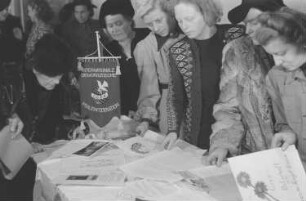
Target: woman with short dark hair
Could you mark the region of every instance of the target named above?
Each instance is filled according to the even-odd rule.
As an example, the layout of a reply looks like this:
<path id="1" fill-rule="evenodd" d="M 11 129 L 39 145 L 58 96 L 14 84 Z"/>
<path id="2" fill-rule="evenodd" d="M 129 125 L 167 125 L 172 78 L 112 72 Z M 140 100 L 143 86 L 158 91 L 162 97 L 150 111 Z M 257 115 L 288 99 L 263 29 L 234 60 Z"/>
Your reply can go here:
<path id="1" fill-rule="evenodd" d="M 121 111 L 121 115 L 128 115 L 137 111 L 137 101 L 139 96 L 140 84 L 140 79 L 138 73 L 138 71 L 133 52 L 138 42 L 145 38 L 148 34 L 150 30 L 144 29 L 140 29 L 134 28 L 134 23 L 133 18 L 134 14 L 134 10 L 129 0 L 108 0 L 102 4 L 100 12 L 100 22 L 102 26 L 113 40 L 113 41 L 106 46 L 109 51 L 115 56 L 120 56 L 121 58 L 119 61 L 121 70 L 120 83 Z"/>

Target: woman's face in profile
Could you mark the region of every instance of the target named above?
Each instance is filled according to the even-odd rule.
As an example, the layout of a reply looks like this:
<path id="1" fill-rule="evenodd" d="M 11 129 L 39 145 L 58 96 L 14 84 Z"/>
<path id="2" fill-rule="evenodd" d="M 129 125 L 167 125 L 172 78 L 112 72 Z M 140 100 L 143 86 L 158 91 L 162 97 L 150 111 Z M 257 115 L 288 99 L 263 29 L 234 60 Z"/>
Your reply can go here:
<path id="1" fill-rule="evenodd" d="M 272 39 L 265 45 L 263 46 L 267 53 L 272 54 L 277 64 L 282 66 L 289 71 L 293 71 L 300 67 L 301 66 L 306 62 L 306 51 L 302 52 L 298 50 L 298 49 L 295 45 L 287 43 L 279 37 L 278 38 Z"/>
<path id="2" fill-rule="evenodd" d="M 50 77 L 39 72 L 34 69 L 33 68 L 33 72 L 36 77 L 37 81 L 38 81 L 39 85 L 47 90 L 53 90 L 56 86 L 57 85 L 59 84 L 61 79 L 63 75 L 59 75 L 54 77 Z"/>
<path id="3" fill-rule="evenodd" d="M 107 15 L 105 18 L 106 29 L 109 34 L 114 40 L 118 41 L 122 41 L 128 38 L 129 36 L 132 32 L 132 21 L 131 21 L 127 19 L 122 15 L 121 14 L 118 14 L 114 15 Z"/>

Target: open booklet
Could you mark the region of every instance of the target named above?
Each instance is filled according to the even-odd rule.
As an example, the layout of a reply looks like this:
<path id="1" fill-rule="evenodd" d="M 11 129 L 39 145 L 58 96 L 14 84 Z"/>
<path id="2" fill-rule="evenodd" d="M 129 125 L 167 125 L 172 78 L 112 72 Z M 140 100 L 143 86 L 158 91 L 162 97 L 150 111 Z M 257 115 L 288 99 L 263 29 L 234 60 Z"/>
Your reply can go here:
<path id="1" fill-rule="evenodd" d="M 306 174 L 295 146 L 290 146 L 286 151 L 282 151 L 280 148 L 273 149 L 240 156 L 229 158 L 230 167 L 243 200 L 250 201 L 248 200 L 257 201 L 280 201 L 282 200 L 306 201 Z"/>
<path id="2" fill-rule="evenodd" d="M 24 164 L 33 153 L 33 150 L 31 144 L 21 135 L 16 136 L 13 140 L 11 137 L 12 135 L 10 131 L 8 126 L 5 126 L 0 132 L 0 155 L 1 171 L 5 178 L 9 179 L 13 179 L 14 177 L 19 171 Z"/>

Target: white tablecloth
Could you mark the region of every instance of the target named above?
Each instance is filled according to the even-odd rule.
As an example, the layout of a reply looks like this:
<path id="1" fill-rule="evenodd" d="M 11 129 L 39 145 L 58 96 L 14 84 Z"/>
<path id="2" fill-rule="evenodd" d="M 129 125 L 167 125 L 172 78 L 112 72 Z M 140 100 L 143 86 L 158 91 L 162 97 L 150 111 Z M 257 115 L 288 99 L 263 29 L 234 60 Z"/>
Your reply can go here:
<path id="1" fill-rule="evenodd" d="M 136 200 L 133 196 L 133 190 L 137 190 L 138 186 L 145 188 L 145 186 L 151 186 L 147 189 L 142 189 L 146 193 L 154 193 L 155 187 L 145 181 L 131 181 L 120 187 L 87 186 L 81 186 L 55 185 L 55 179 L 60 173 L 60 164 L 62 159 L 54 159 L 41 162 L 44 159 L 51 153 L 48 153 L 42 153 L 35 156 L 34 159 L 39 162 L 37 171 L 36 182 L 34 190 L 34 201 L 85 201 L 118 200 Z M 240 196 L 233 177 L 228 166 L 223 167 L 225 168 L 209 167 L 206 172 L 207 167 L 203 166 L 204 173 L 202 175 L 209 187 L 209 196 L 210 196 L 217 200 L 236 201 L 241 200 Z M 156 182 L 156 188 L 163 189 L 165 194 L 174 192 L 178 198 L 169 197 L 169 199 L 176 200 L 185 200 L 189 198 L 184 196 L 188 195 L 190 190 L 180 189 L 162 182 Z M 187 151 L 194 149 L 185 144 L 186 145 L 180 146 Z M 191 192 L 195 200 L 198 192 Z M 163 192 L 159 190 L 158 193 Z M 202 195 L 199 195 L 199 200 L 200 198 Z"/>

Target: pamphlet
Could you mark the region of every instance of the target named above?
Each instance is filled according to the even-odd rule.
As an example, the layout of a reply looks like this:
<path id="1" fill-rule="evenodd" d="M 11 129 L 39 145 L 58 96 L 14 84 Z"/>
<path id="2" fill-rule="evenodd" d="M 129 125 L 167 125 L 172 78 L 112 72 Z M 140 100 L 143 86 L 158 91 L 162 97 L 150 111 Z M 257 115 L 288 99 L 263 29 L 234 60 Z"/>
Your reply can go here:
<path id="1" fill-rule="evenodd" d="M 248 201 L 250 200 L 255 201 L 278 201 L 283 200 L 306 201 L 306 177 L 304 169 L 295 146 L 291 145 L 286 151 L 281 150 L 281 148 L 277 148 L 244 155 L 231 158 L 229 158 L 229 163 L 237 185 L 243 200 Z"/>
<path id="2" fill-rule="evenodd" d="M 3 166 L 2 171 L 3 174 L 5 178 L 9 179 L 13 179 L 15 176 L 19 171 L 24 164 L 33 153 L 33 150 L 31 145 L 21 134 L 17 136 L 13 139 L 11 137 L 12 135 L 10 131 L 8 126 L 2 129 L 0 133 L 0 156 L 1 166 Z"/>

